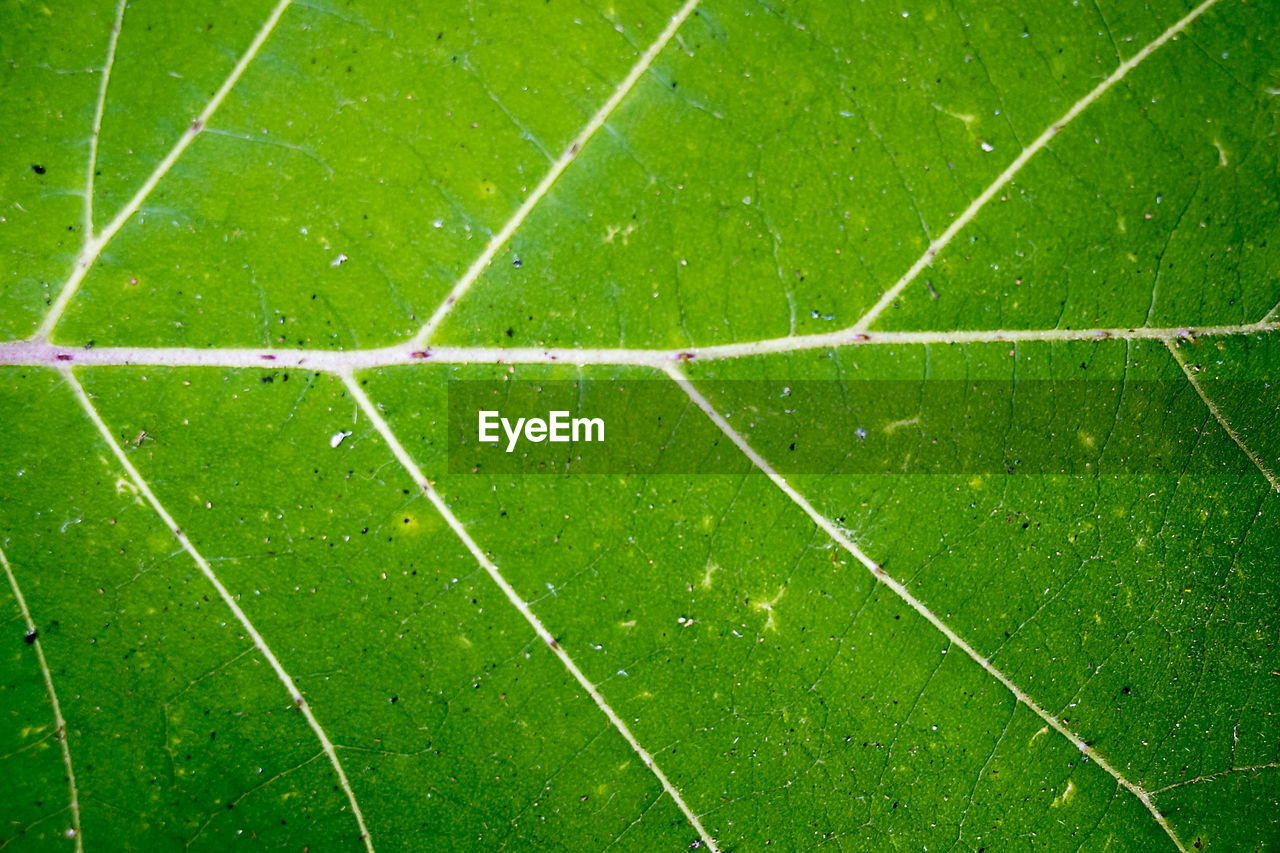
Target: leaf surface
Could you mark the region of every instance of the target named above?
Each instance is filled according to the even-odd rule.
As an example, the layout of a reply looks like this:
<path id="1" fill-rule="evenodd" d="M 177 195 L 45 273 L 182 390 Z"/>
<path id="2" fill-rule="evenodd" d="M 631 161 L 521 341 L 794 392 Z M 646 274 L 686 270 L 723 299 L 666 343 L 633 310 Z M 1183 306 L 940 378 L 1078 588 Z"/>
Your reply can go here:
<path id="1" fill-rule="evenodd" d="M 2 837 L 16 849 L 627 849 L 1266 850 L 1280 843 L 1280 681 L 1277 333 L 1277 10 L 1271 2 L 1032 4 L 1026 8 L 872 3 L 499 3 L 446 7 L 280 2 L 202 7 L 102 3 L 6 9 L 0 233 L 0 534 Z M 464 386 L 509 406 L 568 388 L 582 406 L 611 405 L 604 455 L 492 455 L 459 443 Z"/>

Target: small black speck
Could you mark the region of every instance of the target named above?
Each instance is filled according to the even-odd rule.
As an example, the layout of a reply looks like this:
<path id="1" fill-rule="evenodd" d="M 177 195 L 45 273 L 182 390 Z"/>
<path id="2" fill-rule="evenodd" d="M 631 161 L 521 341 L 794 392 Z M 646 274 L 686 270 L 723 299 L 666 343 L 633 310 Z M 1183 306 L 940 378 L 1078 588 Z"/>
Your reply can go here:
<path id="1" fill-rule="evenodd" d="M 24 639 L 25 643 L 29 645 L 33 644 L 36 640 L 39 634 L 38 630 L 34 630 L 25 634 Z"/>
<path id="2" fill-rule="evenodd" d="M 389 698 L 389 703 L 394 704 L 398 702 L 398 696 L 393 696 Z"/>
<path id="3" fill-rule="evenodd" d="M 33 164 L 31 167 L 32 171 L 38 175 L 44 175 L 47 171 L 45 167 L 39 164 Z"/>
<path id="4" fill-rule="evenodd" d="M 522 262 L 517 256 L 513 261 L 513 265 L 515 268 L 519 268 L 522 266 Z"/>
<path id="5" fill-rule="evenodd" d="M 1124 686 L 1121 692 L 1125 695 L 1130 695 L 1131 693 L 1131 688 L 1128 686 Z"/>
<path id="6" fill-rule="evenodd" d="M 514 328 L 510 327 L 506 330 L 506 334 L 508 338 L 513 337 L 514 333 L 513 329 Z"/>

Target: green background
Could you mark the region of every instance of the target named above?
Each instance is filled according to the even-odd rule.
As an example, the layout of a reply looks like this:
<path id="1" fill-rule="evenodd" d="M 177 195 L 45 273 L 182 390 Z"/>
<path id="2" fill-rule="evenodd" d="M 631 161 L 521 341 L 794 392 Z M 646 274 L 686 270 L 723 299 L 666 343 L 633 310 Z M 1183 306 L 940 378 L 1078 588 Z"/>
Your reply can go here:
<path id="1" fill-rule="evenodd" d="M 1280 297 L 1280 4 L 1219 0 L 1148 55 L 1139 52 L 1192 10 L 1180 0 L 1027 3 L 805 2 L 533 2 L 288 4 L 242 71 L 236 69 L 273 9 L 265 3 L 138 3 L 10 3 L 0 17 L 0 371 L 0 697 L 0 843 L 18 850 L 343 849 L 416 850 L 836 850 L 1271 850 L 1280 846 L 1280 512 L 1276 305 Z M 687 463 L 672 471 L 530 476 L 449 468 L 450 381 L 672 382 L 657 366 L 508 364 L 490 347 L 688 348 L 838 331 L 853 326 L 1011 163 L 1016 172 L 874 320 L 867 342 L 677 364 L 728 423 L 822 515 L 975 651 L 971 656 L 862 565 L 682 394 L 669 395 Z M 867 380 L 891 380 L 926 406 L 934 382 L 1099 382 L 1116 412 L 1080 439 L 1082 456 L 1163 454 L 1173 468 L 1089 475 L 855 472 L 816 459 L 785 465 L 799 438 L 789 397 L 760 391 L 789 381 L 825 383 L 820 413 L 853 410 Z M 505 224 L 519 225 L 430 337 L 469 364 L 398 358 L 354 377 L 463 529 L 667 775 L 678 803 L 421 491 L 337 375 L 298 367 L 174 367 L 155 360 L 76 368 L 74 382 L 10 342 L 34 338 L 68 281 L 79 282 L 50 339 L 68 347 L 351 350 L 408 343 Z M 78 381 L 117 445 L 275 654 L 334 748 L 352 793 L 261 650 L 150 502 L 76 399 Z M 1141 60 L 1038 146 L 1035 141 L 1127 60 Z M 974 332 L 969 343 L 913 343 L 875 335 L 889 331 Z M 644 69 L 583 146 L 571 147 L 639 61 Z M 1142 382 L 1166 388 L 1160 430 L 1143 417 Z M 517 211 L 562 156 L 568 165 L 525 216 Z M 228 79 L 235 83 L 197 134 L 188 129 Z M 644 55 L 678 10 L 688 14 L 649 62 Z M 159 178 L 116 230 L 109 228 L 152 174 Z M 986 660 L 1040 708 L 1021 701 L 975 659 Z M 1097 340 L 1065 340 L 1067 329 L 1121 329 Z M 1106 768 L 1049 725 L 1045 713 L 1081 739 Z M 58 732 L 45 675 L 67 724 Z"/>

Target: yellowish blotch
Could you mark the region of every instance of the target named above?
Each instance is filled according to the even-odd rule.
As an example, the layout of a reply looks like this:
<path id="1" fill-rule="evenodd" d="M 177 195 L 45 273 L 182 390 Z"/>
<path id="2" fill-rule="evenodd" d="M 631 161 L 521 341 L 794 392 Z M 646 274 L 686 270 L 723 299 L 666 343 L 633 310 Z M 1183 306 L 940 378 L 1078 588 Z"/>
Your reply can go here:
<path id="1" fill-rule="evenodd" d="M 1057 798 L 1051 803 L 1051 807 L 1057 808 L 1061 805 L 1067 804 L 1074 794 L 1075 788 L 1073 781 L 1068 780 L 1066 788 L 1061 796 Z"/>
<path id="2" fill-rule="evenodd" d="M 706 567 L 701 583 L 702 588 L 706 589 L 710 589 L 712 582 L 712 577 L 715 572 L 719 570 L 719 566 L 713 563 L 709 562 Z"/>
<path id="3" fill-rule="evenodd" d="M 920 421 L 920 414 L 907 419 L 903 419 L 891 422 L 885 426 L 883 431 L 887 434 L 891 434 L 904 427 L 914 425 L 919 425 Z"/>
<path id="4" fill-rule="evenodd" d="M 774 609 L 778 601 L 782 598 L 787 588 L 784 586 L 779 588 L 778 592 L 772 599 L 755 603 L 754 607 L 757 612 L 763 611 L 767 614 L 767 618 L 762 630 L 770 630 L 777 631 Z"/>

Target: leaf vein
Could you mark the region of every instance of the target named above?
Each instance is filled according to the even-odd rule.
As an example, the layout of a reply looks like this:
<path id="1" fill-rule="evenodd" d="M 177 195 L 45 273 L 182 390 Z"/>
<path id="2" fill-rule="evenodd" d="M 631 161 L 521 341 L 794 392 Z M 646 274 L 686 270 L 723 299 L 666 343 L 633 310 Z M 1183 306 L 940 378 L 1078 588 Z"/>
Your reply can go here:
<path id="1" fill-rule="evenodd" d="M 332 743 L 289 674 L 233 596 L 216 575 L 207 559 L 201 554 L 162 504 L 105 423 L 70 367 L 63 367 L 61 373 L 84 411 L 136 487 L 214 588 L 274 671 L 321 744 L 338 778 L 338 782 L 345 793 L 359 827 L 361 839 L 369 853 L 374 853 L 372 841 L 361 810 Z"/>
<path id="2" fill-rule="evenodd" d="M 882 294 L 878 301 L 849 328 L 854 331 L 866 331 L 915 279 L 1003 187 L 1011 181 L 1033 156 L 1047 145 L 1061 130 L 1156 50 L 1175 37 L 1197 18 L 1214 5 L 1219 0 L 1204 0 L 1197 7 L 1169 27 L 1159 36 L 1117 67 L 1115 71 L 1069 108 L 1065 114 L 1047 128 L 1010 163 L 982 193 L 976 197 L 939 237 L 931 243 L 926 250 L 897 282 Z"/>
<path id="3" fill-rule="evenodd" d="M 116 216 L 96 235 L 86 233 L 84 246 L 76 260 L 71 273 L 61 288 L 57 297 L 34 335 L 34 340 L 47 341 L 88 273 L 107 244 L 133 215 L 203 129 L 255 57 L 292 0 L 280 0 L 229 74 L 198 116 L 181 135 L 178 140 Z M 96 130 L 95 126 L 93 160 L 96 165 Z M 105 73 L 102 93 L 105 98 Z"/>
<path id="4" fill-rule="evenodd" d="M 719 849 L 715 841 L 649 752 L 640 744 L 626 724 L 582 671 L 527 603 L 507 580 L 493 561 L 478 545 L 420 469 L 371 400 L 357 382 L 350 371 L 343 371 L 338 374 L 360 409 L 369 419 L 392 453 L 466 548 L 485 570 L 507 598 L 595 703 L 658 780 L 712 853 L 718 853 Z"/>
<path id="5" fill-rule="evenodd" d="M 52 676 L 37 630 L 10 564 L 4 552 L 0 548 L 0 561 L 20 610 L 40 668 L 55 720 L 55 737 L 59 741 L 69 789 L 72 832 L 77 853 L 83 853 L 83 845 L 78 790 L 68 743 L 69 733 L 53 683 Z"/>
<path id="6" fill-rule="evenodd" d="M 864 565 L 867 570 L 926 620 L 1051 727 L 1066 738 L 1083 754 L 1103 769 L 1140 801 L 1181 853 L 1188 853 L 1172 826 L 1154 804 L 1149 793 L 1123 775 L 1101 754 L 1070 729 L 1057 717 L 1047 711 L 1008 676 L 970 645 L 902 584 L 873 560 L 828 518 L 821 513 L 765 460 L 677 368 L 668 367 L 666 372 L 758 469 L 764 474 L 836 542 Z"/>
<path id="7" fill-rule="evenodd" d="M 425 344 L 453 307 L 467 292 L 493 259 L 542 199 L 595 133 L 605 122 L 648 69 L 656 57 L 665 47 L 677 30 L 694 10 L 700 0 L 686 0 L 664 29 L 634 65 L 612 94 L 593 116 L 556 161 L 531 193 L 495 236 L 491 238 L 481 254 L 464 273 L 413 339 L 413 345 L 418 348 Z"/>

